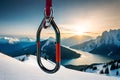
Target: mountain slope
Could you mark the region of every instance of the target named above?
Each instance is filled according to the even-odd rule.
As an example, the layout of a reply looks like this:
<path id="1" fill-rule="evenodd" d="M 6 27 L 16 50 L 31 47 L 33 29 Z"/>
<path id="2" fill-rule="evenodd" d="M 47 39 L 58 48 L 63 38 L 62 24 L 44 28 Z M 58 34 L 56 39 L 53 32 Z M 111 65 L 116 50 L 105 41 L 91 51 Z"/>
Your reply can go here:
<path id="1" fill-rule="evenodd" d="M 13 37 L 15 38 L 11 37 L 0 37 L 0 52 L 1 52 L 8 55 L 13 57 L 16 56 L 23 55 L 20 51 L 18 55 L 18 53 L 15 53 L 19 50 L 27 47 L 35 44 L 35 42 L 28 38 L 17 38 Z"/>
<path id="2" fill-rule="evenodd" d="M 120 58 L 119 60 L 115 60 L 107 63 L 99 64 L 94 64 L 89 66 L 85 69 L 84 70 L 85 72 L 89 72 L 93 73 L 102 74 L 110 76 L 115 76 L 120 77 Z"/>
<path id="3" fill-rule="evenodd" d="M 110 30 L 109 32 L 105 31 L 101 34 L 103 35 L 96 38 L 96 39 L 85 42 L 84 43 L 73 46 L 71 46 L 71 48 L 78 49 L 89 52 L 96 54 L 98 54 L 110 57 L 114 59 L 119 59 L 120 57 L 120 29 L 116 30 Z"/>
<path id="4" fill-rule="evenodd" d="M 34 41 L 30 41 L 30 39 L 28 38 L 21 38 L 16 40 L 16 38 L 14 39 L 15 38 L 6 37 L 2 37 L 4 38 L 0 38 L 0 52 L 1 52 L 9 56 L 15 57 L 18 56 L 28 54 L 36 55 L 37 50 L 37 46 L 35 42 Z M 50 37 L 49 39 L 42 41 L 41 40 L 41 45 L 42 53 L 41 51 L 42 57 L 43 57 L 48 59 L 52 61 L 55 61 L 55 53 L 56 51 L 55 46 L 55 42 L 54 38 Z M 81 57 L 80 56 L 80 54 L 76 53 L 76 52 L 69 49 L 65 47 L 61 46 L 61 56 L 62 60 L 67 60 L 77 58 Z M 13 43 L 11 43 L 13 44 L 9 43 L 12 39 Z"/>
<path id="5" fill-rule="evenodd" d="M 33 62 L 26 63 L 21 62 L 17 60 L 2 54 L 1 52 L 0 55 L 0 80 L 120 80 L 119 78 L 115 77 L 110 77 L 104 76 L 93 74 L 81 72 L 75 71 L 68 69 L 65 68 L 61 66 L 60 70 L 57 73 L 53 74 L 49 75 L 51 74 L 44 73 L 41 69 L 38 68 L 40 67 L 36 66 L 36 63 L 34 62 L 32 63 L 35 63 L 35 65 L 28 64 L 31 63 Z M 47 65 L 53 65 L 47 62 L 48 61 L 43 60 Z"/>
<path id="6" fill-rule="evenodd" d="M 82 43 L 91 39 L 93 38 L 89 36 L 83 36 L 85 35 L 82 36 L 76 35 L 69 38 L 65 39 L 64 39 L 61 41 L 62 45 L 69 46 L 71 46 Z"/>
<path id="7" fill-rule="evenodd" d="M 43 57 L 47 56 L 48 59 L 52 61 L 55 61 L 55 58 L 56 56 L 55 55 L 56 53 L 55 52 L 56 52 L 56 49 L 55 49 L 55 42 L 54 39 L 49 38 L 45 43 L 45 44 L 41 45 L 41 50 L 43 51 L 41 52 L 43 54 Z M 80 57 L 80 54 L 76 53 L 75 51 L 69 49 L 63 46 L 61 46 L 61 58 L 62 60 L 70 60 L 71 59 L 79 58 Z M 44 56 L 44 55 L 46 55 Z"/>

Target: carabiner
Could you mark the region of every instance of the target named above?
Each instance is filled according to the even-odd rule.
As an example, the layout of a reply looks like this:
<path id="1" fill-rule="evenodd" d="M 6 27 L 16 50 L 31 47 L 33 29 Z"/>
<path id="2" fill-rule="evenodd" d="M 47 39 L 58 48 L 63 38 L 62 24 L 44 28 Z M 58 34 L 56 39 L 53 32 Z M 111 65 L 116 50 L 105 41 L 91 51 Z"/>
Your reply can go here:
<path id="1" fill-rule="evenodd" d="M 52 6 L 50 9 L 51 11 L 49 16 L 47 16 L 46 12 L 46 8 L 44 11 L 45 20 L 44 23 L 44 28 L 46 29 L 51 26 L 51 23 L 50 23 L 53 18 L 53 11 Z"/>
<path id="2" fill-rule="evenodd" d="M 51 19 L 50 23 L 54 30 L 56 35 L 56 65 L 54 69 L 50 70 L 45 67 L 44 66 L 41 61 L 41 57 L 40 59 L 41 55 L 41 45 L 40 47 L 41 41 L 40 43 L 41 34 L 40 36 L 43 26 L 44 28 L 44 24 L 45 18 L 44 18 L 41 23 L 39 27 L 37 33 L 37 37 L 36 35 L 37 39 L 37 60 L 38 64 L 42 70 L 48 73 L 54 73 L 58 71 L 60 67 L 61 51 L 60 53 L 60 32 L 58 28 L 53 19 L 52 17 L 52 21 Z"/>

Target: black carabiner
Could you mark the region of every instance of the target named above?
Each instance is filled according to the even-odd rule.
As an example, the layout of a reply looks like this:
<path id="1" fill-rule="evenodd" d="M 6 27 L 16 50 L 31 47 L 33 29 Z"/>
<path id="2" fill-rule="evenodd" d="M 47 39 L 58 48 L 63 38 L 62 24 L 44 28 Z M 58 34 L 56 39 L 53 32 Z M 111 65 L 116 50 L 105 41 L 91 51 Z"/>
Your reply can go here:
<path id="1" fill-rule="evenodd" d="M 43 26 L 44 28 L 44 22 L 46 18 L 44 18 L 41 23 L 39 27 L 37 33 L 37 37 L 36 35 L 37 39 L 37 56 L 36 54 L 37 58 L 37 61 L 40 68 L 44 71 L 48 73 L 52 73 L 50 74 L 57 72 L 59 70 L 60 66 L 61 53 L 60 50 L 60 32 L 58 28 L 53 19 L 52 17 L 52 20 L 50 22 L 50 23 L 54 30 L 56 35 L 56 65 L 54 69 L 50 70 L 45 67 L 44 66 L 41 61 L 41 57 L 40 59 L 41 55 L 41 49 L 40 42 L 41 44 L 40 39 L 41 34 L 40 36 Z"/>

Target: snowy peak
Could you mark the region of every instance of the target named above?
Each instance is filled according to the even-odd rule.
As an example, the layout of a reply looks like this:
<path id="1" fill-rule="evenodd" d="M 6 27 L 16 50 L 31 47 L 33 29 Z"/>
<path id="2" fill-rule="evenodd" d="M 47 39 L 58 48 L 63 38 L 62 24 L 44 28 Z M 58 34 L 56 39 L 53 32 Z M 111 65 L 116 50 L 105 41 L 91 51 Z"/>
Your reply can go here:
<path id="1" fill-rule="evenodd" d="M 53 37 L 49 37 L 48 40 L 49 41 L 55 42 L 55 39 Z"/>
<path id="2" fill-rule="evenodd" d="M 120 54 L 120 50 L 119 52 L 120 48 L 120 29 L 116 30 L 104 31 L 100 37 L 99 35 L 96 39 L 85 42 L 84 43 L 73 46 L 70 47 L 76 49 L 77 49 L 85 51 L 92 53 L 103 55 L 105 56 L 105 55 L 110 57 L 114 59 L 119 59 L 120 57 L 119 58 Z"/>
<path id="3" fill-rule="evenodd" d="M 116 30 L 111 30 L 108 32 L 109 31 L 104 31 L 102 34 L 102 36 L 98 36 L 96 39 L 84 42 L 84 43 L 73 46 L 70 47 L 80 49 L 84 51 L 90 51 L 94 49 L 103 45 L 115 45 L 119 47 L 120 45 L 120 29 Z"/>
<path id="4" fill-rule="evenodd" d="M 55 57 L 56 51 L 55 41 L 54 38 L 50 38 L 46 40 L 45 40 L 43 44 L 41 46 L 41 53 L 42 57 L 46 58 L 54 62 L 55 62 L 55 59 L 56 55 Z M 64 62 L 65 59 L 66 60 L 78 58 L 80 57 L 80 53 L 79 55 L 78 53 L 63 46 L 61 46 L 61 60 L 62 58 L 61 63 L 65 63 Z M 62 61 L 63 61 L 63 62 L 62 62 Z"/>
<path id="5" fill-rule="evenodd" d="M 103 44 L 113 44 L 119 46 L 120 46 L 120 29 L 116 30 L 110 30 L 108 33 L 107 31 L 103 32 L 102 36 L 101 37 L 100 43 Z"/>
<path id="6" fill-rule="evenodd" d="M 10 37 L 0 37 L 0 43 L 6 43 L 13 44 L 19 42 L 31 42 L 36 41 L 32 39 L 27 37 L 22 38 Z"/>
<path id="7" fill-rule="evenodd" d="M 36 41 L 34 39 L 26 37 L 22 38 L 19 38 L 20 41 L 26 41 L 31 42 Z"/>
<path id="8" fill-rule="evenodd" d="M 19 39 L 10 37 L 0 37 L 0 42 L 5 43 L 7 43 L 14 44 L 14 43 L 19 41 Z"/>
<path id="9" fill-rule="evenodd" d="M 45 43 L 42 47 L 41 50 L 45 50 L 43 49 L 47 46 L 55 47 L 55 39 L 53 37 L 49 37 Z"/>

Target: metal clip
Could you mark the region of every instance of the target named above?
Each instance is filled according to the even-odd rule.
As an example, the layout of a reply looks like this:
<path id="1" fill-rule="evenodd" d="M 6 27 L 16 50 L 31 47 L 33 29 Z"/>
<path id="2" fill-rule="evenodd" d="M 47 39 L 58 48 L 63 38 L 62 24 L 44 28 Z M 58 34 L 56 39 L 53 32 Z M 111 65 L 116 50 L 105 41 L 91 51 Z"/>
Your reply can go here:
<path id="1" fill-rule="evenodd" d="M 41 34 L 40 36 L 43 26 L 44 28 L 44 22 L 46 18 L 45 17 L 42 21 L 42 22 L 39 27 L 37 33 L 37 37 L 36 35 L 37 39 L 37 60 L 38 64 L 42 70 L 48 73 L 54 73 L 58 71 L 60 67 L 61 51 L 60 53 L 61 49 L 60 51 L 60 32 L 58 28 L 53 19 L 53 17 L 50 22 L 50 23 L 52 26 L 55 32 L 56 36 L 56 65 L 54 69 L 50 70 L 45 67 L 44 66 L 41 61 L 41 45 L 40 47 L 41 41 L 40 43 Z"/>
<path id="2" fill-rule="evenodd" d="M 52 6 L 50 9 L 51 13 L 50 11 L 50 16 L 47 16 L 46 12 L 46 8 L 44 11 L 45 20 L 44 21 L 44 27 L 45 29 L 51 26 L 51 21 L 53 18 L 53 11 Z"/>

